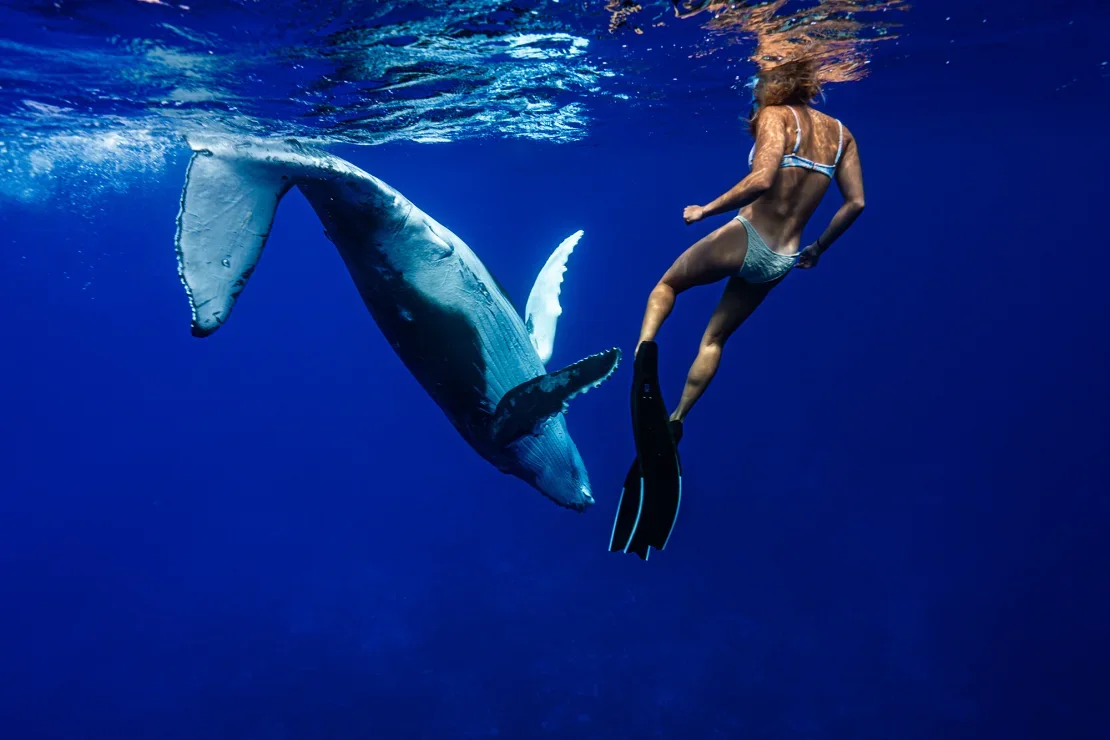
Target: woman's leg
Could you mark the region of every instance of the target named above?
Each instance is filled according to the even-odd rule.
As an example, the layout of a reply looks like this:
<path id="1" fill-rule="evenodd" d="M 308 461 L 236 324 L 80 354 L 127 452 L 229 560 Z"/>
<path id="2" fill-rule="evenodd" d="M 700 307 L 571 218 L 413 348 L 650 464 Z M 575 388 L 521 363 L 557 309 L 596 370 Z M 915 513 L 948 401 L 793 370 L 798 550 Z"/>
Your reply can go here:
<path id="1" fill-rule="evenodd" d="M 692 287 L 708 284 L 729 277 L 739 271 L 743 264 L 747 249 L 747 233 L 743 224 L 734 219 L 692 245 L 675 261 L 652 291 L 649 297 L 637 346 L 644 341 L 653 341 L 659 329 L 672 310 L 678 294 Z"/>
<path id="2" fill-rule="evenodd" d="M 718 369 L 724 344 L 736 329 L 749 317 L 782 278 L 768 283 L 754 284 L 735 278 L 728 282 L 724 293 L 704 333 L 697 356 L 690 369 L 679 403 L 671 416 L 673 421 L 683 422 L 692 407 L 702 395 Z"/>

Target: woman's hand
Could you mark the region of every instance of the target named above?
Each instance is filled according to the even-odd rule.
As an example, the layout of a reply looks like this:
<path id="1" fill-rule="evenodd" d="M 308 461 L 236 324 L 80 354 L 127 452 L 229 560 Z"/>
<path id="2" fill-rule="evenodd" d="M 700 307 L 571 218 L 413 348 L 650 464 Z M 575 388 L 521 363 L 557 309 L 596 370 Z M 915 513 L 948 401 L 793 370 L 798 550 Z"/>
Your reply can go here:
<path id="1" fill-rule="evenodd" d="M 810 269 L 816 266 L 821 256 L 823 250 L 819 247 L 817 241 L 803 249 L 795 266 L 802 269 Z"/>
<path id="2" fill-rule="evenodd" d="M 687 225 L 694 223 L 703 219 L 704 217 L 704 208 L 701 206 L 686 206 L 683 212 L 683 219 Z"/>

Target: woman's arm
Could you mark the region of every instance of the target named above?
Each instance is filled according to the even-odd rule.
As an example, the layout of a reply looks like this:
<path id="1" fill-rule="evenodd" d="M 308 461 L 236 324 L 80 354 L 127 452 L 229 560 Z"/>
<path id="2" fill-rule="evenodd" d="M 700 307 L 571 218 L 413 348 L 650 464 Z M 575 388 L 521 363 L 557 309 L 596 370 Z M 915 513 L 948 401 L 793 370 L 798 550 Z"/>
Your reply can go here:
<path id="1" fill-rule="evenodd" d="M 855 140 L 852 136 L 848 141 L 843 156 L 835 174 L 837 184 L 844 201 L 814 246 L 819 255 L 828 249 L 854 222 L 865 208 L 863 177 L 858 148 Z"/>
<path id="2" fill-rule="evenodd" d="M 754 158 L 750 174 L 727 192 L 707 205 L 686 207 L 683 218 L 689 224 L 705 218 L 741 208 L 753 202 L 770 190 L 778 174 L 786 142 L 786 126 L 780 108 L 767 108 L 760 114 L 757 129 Z"/>

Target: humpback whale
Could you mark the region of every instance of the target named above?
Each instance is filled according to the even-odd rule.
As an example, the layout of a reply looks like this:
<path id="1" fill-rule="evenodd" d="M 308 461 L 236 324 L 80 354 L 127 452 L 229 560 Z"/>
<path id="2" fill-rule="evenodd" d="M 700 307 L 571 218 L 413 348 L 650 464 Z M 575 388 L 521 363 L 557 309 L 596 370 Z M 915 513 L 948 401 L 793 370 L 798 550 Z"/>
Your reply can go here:
<path id="1" fill-rule="evenodd" d="M 176 245 L 179 275 L 191 305 L 193 336 L 208 337 L 225 323 L 259 261 L 282 197 L 294 186 L 306 197 L 340 254 L 367 309 L 399 358 L 474 451 L 501 471 L 521 479 L 561 506 L 581 511 L 594 503 L 587 472 L 563 416 L 570 399 L 603 383 L 615 370 L 622 356 L 617 348 L 608 349 L 553 372 L 546 372 L 560 310 L 558 296 L 566 261 L 581 235 L 581 231 L 560 244 L 540 272 L 527 301 L 527 325 L 481 260 L 462 240 L 390 186 L 343 159 L 297 141 L 189 137 L 191 154 L 177 220 Z"/>

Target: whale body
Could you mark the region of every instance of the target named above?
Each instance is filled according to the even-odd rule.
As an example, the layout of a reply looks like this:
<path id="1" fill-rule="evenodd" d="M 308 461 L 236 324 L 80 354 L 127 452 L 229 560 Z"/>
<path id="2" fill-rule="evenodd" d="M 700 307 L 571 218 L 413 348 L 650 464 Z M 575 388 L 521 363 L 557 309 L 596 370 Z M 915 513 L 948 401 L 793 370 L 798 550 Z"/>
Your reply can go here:
<path id="1" fill-rule="evenodd" d="M 521 479 L 558 504 L 581 511 L 593 503 L 587 471 L 567 428 L 564 413 L 569 400 L 607 380 L 620 362 L 620 349 L 609 349 L 549 374 L 546 370 L 559 313 L 558 294 L 566 261 L 582 232 L 562 242 L 545 265 L 529 296 L 527 325 L 480 259 L 461 239 L 384 182 L 335 156 L 293 140 L 249 140 L 216 137 L 188 139 L 192 154 L 181 199 L 176 238 L 179 274 L 191 304 L 193 336 L 208 337 L 224 324 L 259 261 L 281 198 L 294 186 L 306 197 L 340 254 L 371 316 L 400 359 L 473 449 L 500 470 Z"/>

